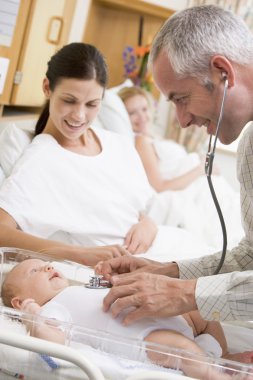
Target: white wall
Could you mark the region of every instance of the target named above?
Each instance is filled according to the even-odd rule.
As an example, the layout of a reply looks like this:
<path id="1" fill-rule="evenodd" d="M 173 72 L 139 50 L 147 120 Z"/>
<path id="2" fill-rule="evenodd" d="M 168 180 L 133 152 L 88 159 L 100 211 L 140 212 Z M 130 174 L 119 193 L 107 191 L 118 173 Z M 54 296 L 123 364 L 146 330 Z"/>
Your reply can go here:
<path id="1" fill-rule="evenodd" d="M 68 43 L 75 42 L 81 42 L 84 34 L 84 31 L 87 20 L 89 10 L 91 3 L 92 0 L 77 0 L 76 8 L 75 11 L 71 28 Z"/>

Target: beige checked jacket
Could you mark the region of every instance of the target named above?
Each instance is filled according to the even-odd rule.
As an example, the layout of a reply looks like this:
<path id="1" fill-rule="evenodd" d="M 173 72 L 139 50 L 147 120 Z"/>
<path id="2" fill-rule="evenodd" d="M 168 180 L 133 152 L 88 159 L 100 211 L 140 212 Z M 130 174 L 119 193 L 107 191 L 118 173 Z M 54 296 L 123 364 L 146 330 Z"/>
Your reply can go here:
<path id="1" fill-rule="evenodd" d="M 237 174 L 240 185 L 242 222 L 245 232 L 245 236 L 237 246 L 228 252 L 223 266 L 219 275 L 212 275 L 220 260 L 221 252 L 199 258 L 186 260 L 178 262 L 180 273 L 180 278 L 198 278 L 196 289 L 196 301 L 200 312 L 203 318 L 211 320 L 253 320 L 253 125 L 250 125 L 245 131 L 238 147 L 237 156 Z"/>

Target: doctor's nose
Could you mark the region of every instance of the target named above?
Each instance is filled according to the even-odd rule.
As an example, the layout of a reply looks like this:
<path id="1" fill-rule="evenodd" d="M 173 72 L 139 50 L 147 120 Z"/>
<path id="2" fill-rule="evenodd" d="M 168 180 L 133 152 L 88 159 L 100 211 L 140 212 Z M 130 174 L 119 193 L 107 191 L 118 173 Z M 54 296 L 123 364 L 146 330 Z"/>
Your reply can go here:
<path id="1" fill-rule="evenodd" d="M 193 124 L 193 116 L 188 112 L 182 109 L 176 108 L 176 113 L 177 119 L 181 127 L 184 128 L 188 127 Z"/>

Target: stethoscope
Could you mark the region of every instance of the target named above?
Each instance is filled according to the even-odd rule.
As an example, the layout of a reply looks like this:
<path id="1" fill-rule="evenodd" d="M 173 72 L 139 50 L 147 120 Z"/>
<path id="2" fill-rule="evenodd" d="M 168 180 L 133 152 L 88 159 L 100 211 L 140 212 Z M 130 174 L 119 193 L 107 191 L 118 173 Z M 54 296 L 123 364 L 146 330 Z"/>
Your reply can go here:
<path id="1" fill-rule="evenodd" d="M 205 167 L 205 171 L 207 178 L 211 194 L 218 214 L 222 230 L 223 238 L 223 245 L 221 257 L 218 265 L 213 274 L 218 274 L 224 262 L 226 254 L 227 248 L 227 234 L 226 227 L 221 209 L 216 196 L 212 182 L 211 177 L 214 157 L 215 155 L 216 145 L 219 131 L 221 122 L 223 116 L 224 106 L 225 99 L 228 86 L 228 82 L 226 73 L 222 73 L 222 76 L 225 81 L 224 84 L 224 88 L 223 95 L 221 103 L 219 116 L 217 124 L 213 147 L 211 150 L 212 134 L 210 137 L 208 146 L 208 150 L 206 156 Z"/>

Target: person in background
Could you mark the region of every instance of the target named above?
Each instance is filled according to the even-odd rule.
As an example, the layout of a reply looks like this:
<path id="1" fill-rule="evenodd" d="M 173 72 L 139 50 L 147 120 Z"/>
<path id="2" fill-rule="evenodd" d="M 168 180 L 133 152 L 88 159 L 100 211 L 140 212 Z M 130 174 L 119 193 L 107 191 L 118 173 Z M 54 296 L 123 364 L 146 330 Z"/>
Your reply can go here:
<path id="1" fill-rule="evenodd" d="M 210 356 L 215 358 L 222 357 L 248 363 L 252 363 L 253 352 L 248 352 L 232 354 L 228 354 L 226 340 L 221 325 L 217 322 L 209 322 L 202 319 L 197 311 L 181 316 L 163 319 L 155 318 L 143 321 L 134 326 L 121 326 L 120 317 L 115 320 L 111 319 L 109 315 L 103 312 L 101 307 L 104 295 L 108 292 L 108 288 L 96 290 L 87 288 L 82 285 L 70 285 L 66 277 L 54 268 L 52 264 L 38 259 L 28 259 L 16 265 L 7 275 L 2 286 L 2 298 L 5 305 L 33 315 L 39 315 L 45 318 L 55 318 L 53 327 L 46 322 L 32 324 L 28 322 L 27 326 L 32 336 L 59 343 L 64 344 L 66 338 L 64 330 L 64 322 L 71 323 L 72 326 L 81 326 L 85 328 L 96 330 L 101 329 L 108 334 L 115 334 L 119 336 L 138 340 L 146 342 L 148 348 L 154 343 L 183 350 L 192 353 Z M 212 375 L 218 375 L 212 368 L 198 362 L 197 366 L 191 365 L 191 361 L 181 360 L 181 368 L 185 373 L 205 380 L 208 378 L 213 379 Z M 131 353 L 128 346 L 115 345 L 110 342 L 106 345 L 102 340 L 93 342 L 95 348 L 108 352 L 120 354 L 127 358 Z M 173 357 L 147 351 L 147 357 L 158 364 L 173 368 Z M 136 354 L 133 347 L 135 355 L 139 353 L 138 349 Z M 72 335 L 75 336 L 74 329 Z M 83 338 L 79 338 L 81 343 Z"/>
<path id="2" fill-rule="evenodd" d="M 222 241 L 221 230 L 213 200 L 210 193 L 207 189 L 207 181 L 205 173 L 205 163 L 196 152 L 188 153 L 183 146 L 169 139 L 155 137 L 152 132 L 154 108 L 152 95 L 140 87 L 123 87 L 118 93 L 124 104 L 129 115 L 135 137 L 135 145 L 141 159 L 151 186 L 159 193 L 155 200 L 159 206 L 159 212 L 153 212 L 152 217 L 155 222 L 162 225 L 180 226 L 196 236 L 215 250 L 221 249 Z M 217 175 L 220 171 L 213 164 L 213 182 L 215 190 L 219 197 L 219 201 L 226 223 L 228 239 L 228 247 L 232 247 L 240 241 L 243 236 L 243 230 L 240 219 L 240 194 L 233 189 L 223 176 Z"/>
<path id="3" fill-rule="evenodd" d="M 227 93 L 218 138 L 223 144 L 229 144 L 236 140 L 248 122 L 253 120 L 253 83 L 251 79 L 253 75 L 253 35 L 242 19 L 230 12 L 214 5 L 208 5 L 189 8 L 175 14 L 167 20 L 156 36 L 152 45 L 150 56 L 150 62 L 155 83 L 168 100 L 175 104 L 178 119 L 182 127 L 186 128 L 193 124 L 207 128 L 207 134 L 215 135 L 221 108 L 221 103 L 227 87 Z M 104 311 L 110 310 L 115 317 L 127 308 L 124 322 L 129 324 L 148 316 L 173 316 L 198 309 L 205 320 L 252 320 L 253 310 L 253 195 L 253 126 L 248 126 L 239 142 L 237 160 L 238 178 L 240 182 L 241 204 L 241 213 L 245 236 L 236 247 L 227 253 L 224 263 L 218 275 L 213 275 L 220 261 L 221 252 L 199 258 L 166 263 L 150 262 L 143 259 L 119 258 L 98 264 L 97 271 L 110 278 L 112 274 L 121 274 L 111 278 L 113 287 L 104 300 Z"/>
<path id="4" fill-rule="evenodd" d="M 135 145 L 143 163 L 147 176 L 152 187 L 158 192 L 162 192 L 168 190 L 180 190 L 184 189 L 199 177 L 204 175 L 204 161 L 199 159 L 198 154 L 188 156 L 186 151 L 182 146 L 171 140 L 165 139 L 160 139 L 153 136 L 152 132 L 153 118 L 153 111 L 151 94 L 146 92 L 148 91 L 136 86 L 122 88 L 118 93 L 124 104 L 129 115 L 135 137 Z M 191 170 L 183 168 L 183 160 L 187 162 L 187 166 L 192 165 Z M 183 169 L 184 173 L 178 175 Z M 214 170 L 218 175 L 218 169 Z M 188 163 L 191 159 L 192 163 Z"/>

